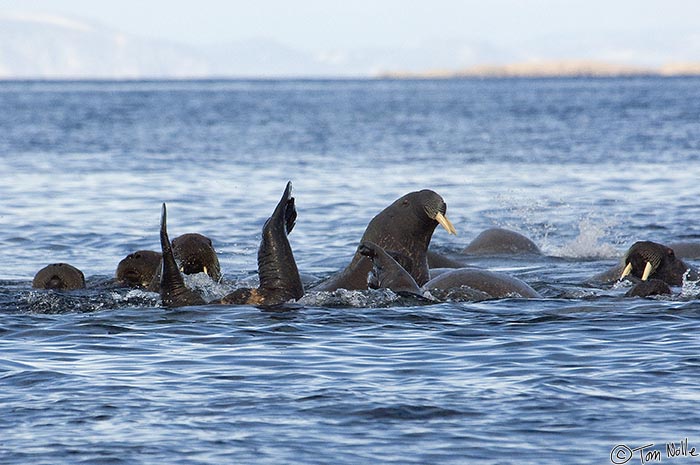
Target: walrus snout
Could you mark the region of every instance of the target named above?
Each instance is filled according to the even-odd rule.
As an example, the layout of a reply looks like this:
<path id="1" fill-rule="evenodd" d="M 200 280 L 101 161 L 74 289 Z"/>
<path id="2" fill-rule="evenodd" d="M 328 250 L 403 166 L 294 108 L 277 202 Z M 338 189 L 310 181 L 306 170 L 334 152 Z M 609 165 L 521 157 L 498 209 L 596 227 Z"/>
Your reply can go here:
<path id="1" fill-rule="evenodd" d="M 447 205 L 443 198 L 438 194 L 430 190 L 420 191 L 429 197 L 426 201 L 425 199 L 424 208 L 425 214 L 430 218 L 436 221 L 450 234 L 457 235 L 456 229 L 446 215 Z"/>
<path id="2" fill-rule="evenodd" d="M 45 286 L 46 289 L 63 289 L 67 287 L 67 286 L 63 279 L 56 275 L 52 275 L 46 283 Z"/>
<path id="3" fill-rule="evenodd" d="M 180 272 L 190 275 L 200 273 L 204 273 L 208 275 L 215 281 L 219 281 L 221 278 L 220 266 L 217 255 L 210 238 L 197 233 L 188 233 L 175 238 L 172 242 L 172 246 L 175 257 L 180 262 Z"/>
<path id="4" fill-rule="evenodd" d="M 658 279 L 671 285 L 681 285 L 683 281 L 683 276 L 690 267 L 681 260 L 676 258 L 673 249 L 662 244 L 649 241 L 639 241 L 632 245 L 625 256 L 624 262 L 625 266 L 620 278 L 621 279 L 631 275 L 644 281 L 651 279 Z"/>
<path id="5" fill-rule="evenodd" d="M 48 289 L 65 290 L 85 288 L 85 281 L 84 274 L 80 270 L 69 264 L 65 263 L 55 263 L 47 266 L 38 271 L 33 279 L 32 286 L 39 289 Z"/>
<path id="6" fill-rule="evenodd" d="M 123 259 L 119 263 L 115 274 L 117 282 L 125 286 L 142 287 L 147 287 L 151 282 L 159 269 L 161 260 L 161 254 L 157 252 L 148 250 L 139 250 L 128 255 Z"/>

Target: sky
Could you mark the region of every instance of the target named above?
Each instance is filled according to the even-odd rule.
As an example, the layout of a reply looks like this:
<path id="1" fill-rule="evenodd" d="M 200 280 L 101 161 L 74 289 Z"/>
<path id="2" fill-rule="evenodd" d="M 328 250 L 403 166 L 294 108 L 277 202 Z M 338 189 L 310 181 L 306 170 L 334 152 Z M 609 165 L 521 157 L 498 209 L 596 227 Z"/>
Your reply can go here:
<path id="1" fill-rule="evenodd" d="M 616 34 L 650 33 L 650 37 L 686 31 L 700 31 L 700 0 L 429 0 L 425 1 L 395 0 L 258 0 L 251 1 L 196 0 L 0 0 L 0 12 L 20 12 L 58 14 L 101 23 L 108 27 L 147 38 L 168 40 L 183 44 L 202 45 L 233 42 L 254 38 L 271 39 L 290 47 L 310 52 L 332 49 L 390 48 L 409 47 L 432 41 L 451 40 L 482 41 L 511 48 L 524 41 L 564 35 L 585 40 L 592 35 L 614 38 Z"/>

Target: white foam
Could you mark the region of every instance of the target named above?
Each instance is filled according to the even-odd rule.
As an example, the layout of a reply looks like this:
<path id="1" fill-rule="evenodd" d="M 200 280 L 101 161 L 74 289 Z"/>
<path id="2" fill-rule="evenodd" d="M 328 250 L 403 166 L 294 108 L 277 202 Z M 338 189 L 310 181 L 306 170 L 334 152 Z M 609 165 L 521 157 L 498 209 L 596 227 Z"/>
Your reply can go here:
<path id="1" fill-rule="evenodd" d="M 695 298 L 700 295 L 700 280 L 693 281 L 689 279 L 690 268 L 684 273 L 683 278 L 680 296 L 683 298 Z"/>
<path id="2" fill-rule="evenodd" d="M 207 302 L 224 297 L 226 295 L 232 291 L 231 286 L 213 281 L 210 276 L 202 272 L 189 275 L 183 275 L 187 287 L 194 290 L 200 294 Z"/>
<path id="3" fill-rule="evenodd" d="M 581 219 L 578 225 L 579 233 L 576 238 L 564 245 L 551 251 L 550 255 L 569 258 L 613 258 L 619 256 L 617 248 L 611 243 L 607 243 L 603 240 L 609 235 L 608 231 L 615 225 L 612 221 L 593 221 L 590 217 Z"/>
<path id="4" fill-rule="evenodd" d="M 398 300 L 399 297 L 389 289 L 367 290 L 352 290 L 339 289 L 331 292 L 313 292 L 305 294 L 298 302 L 307 306 L 335 307 L 339 306 L 346 307 L 362 308 L 375 307 L 385 307 Z"/>

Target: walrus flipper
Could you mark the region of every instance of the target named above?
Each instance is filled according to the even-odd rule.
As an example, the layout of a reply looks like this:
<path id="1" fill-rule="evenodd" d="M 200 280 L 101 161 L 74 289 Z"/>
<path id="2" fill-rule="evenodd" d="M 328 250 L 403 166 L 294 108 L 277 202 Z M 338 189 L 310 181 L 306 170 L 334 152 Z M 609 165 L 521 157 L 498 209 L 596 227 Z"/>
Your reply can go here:
<path id="1" fill-rule="evenodd" d="M 160 284 L 160 293 L 163 306 L 170 307 L 176 307 L 196 305 L 203 305 L 206 303 L 201 296 L 186 287 L 175 260 L 170 240 L 167 233 L 166 216 L 167 216 L 165 203 L 162 204 L 162 211 L 160 233 L 160 237 L 162 253 L 162 268 Z"/>
<path id="2" fill-rule="evenodd" d="M 272 218 L 283 213 L 285 222 L 286 234 L 289 235 L 294 228 L 297 217 L 297 212 L 295 206 L 295 198 L 291 196 L 292 190 L 292 184 L 290 180 L 287 184 L 281 200 L 273 213 Z"/>
<path id="3" fill-rule="evenodd" d="M 283 195 L 271 216 L 263 226 L 261 243 L 258 252 L 258 270 L 260 282 L 258 290 L 262 297 L 264 305 L 274 305 L 301 298 L 304 293 L 304 289 L 287 235 L 293 229 L 297 215 L 294 198 L 291 194 L 293 185 L 289 181 Z"/>
<path id="4" fill-rule="evenodd" d="M 373 269 L 369 274 L 368 281 L 369 287 L 376 288 L 387 288 L 398 294 L 421 295 L 420 288 L 407 270 L 393 257 L 389 253 L 379 246 L 369 241 L 363 241 L 358 248 L 358 253 L 370 259 L 373 265 Z"/>

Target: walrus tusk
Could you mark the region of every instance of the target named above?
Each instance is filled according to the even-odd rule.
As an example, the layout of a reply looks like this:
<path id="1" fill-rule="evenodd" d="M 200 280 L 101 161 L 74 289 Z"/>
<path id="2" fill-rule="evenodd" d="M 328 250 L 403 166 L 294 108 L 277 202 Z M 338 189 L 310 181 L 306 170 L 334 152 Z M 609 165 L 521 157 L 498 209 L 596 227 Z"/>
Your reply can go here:
<path id="1" fill-rule="evenodd" d="M 440 225 L 444 227 L 449 234 L 451 234 L 456 235 L 457 233 L 455 228 L 448 218 L 440 212 L 439 211 L 436 215 L 435 219 Z"/>
<path id="2" fill-rule="evenodd" d="M 646 281 L 649 277 L 649 276 L 653 271 L 653 267 L 651 263 L 650 262 L 646 262 L 642 277 L 642 281 Z"/>
<path id="3" fill-rule="evenodd" d="M 208 271 L 206 266 L 203 266 L 203 273 L 207 274 L 208 276 Z"/>
<path id="4" fill-rule="evenodd" d="M 621 280 L 623 279 L 631 273 L 632 269 L 632 264 L 630 263 L 628 263 L 626 267 L 624 269 L 619 279 Z"/>

